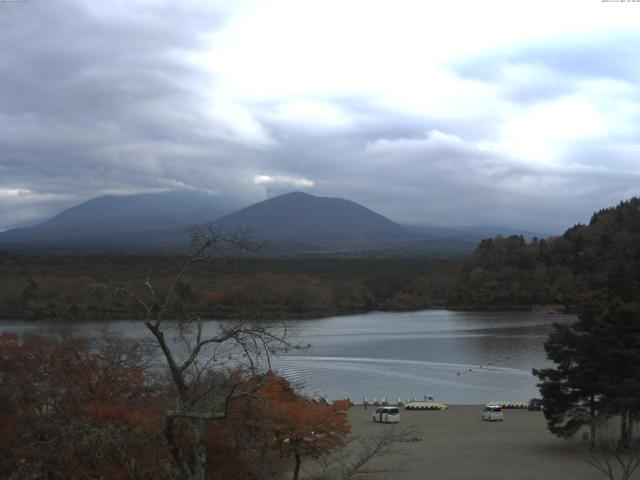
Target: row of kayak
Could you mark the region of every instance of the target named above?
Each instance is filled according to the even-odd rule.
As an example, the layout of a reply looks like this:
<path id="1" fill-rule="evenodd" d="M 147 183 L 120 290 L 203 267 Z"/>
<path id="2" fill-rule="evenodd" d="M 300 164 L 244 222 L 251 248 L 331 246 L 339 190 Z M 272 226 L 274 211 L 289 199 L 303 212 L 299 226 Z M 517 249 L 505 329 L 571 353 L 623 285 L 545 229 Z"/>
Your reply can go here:
<path id="1" fill-rule="evenodd" d="M 445 404 L 440 402 L 435 402 L 427 401 L 429 402 L 419 401 L 414 401 L 406 404 L 405 407 L 406 410 L 445 410 L 449 407 Z"/>

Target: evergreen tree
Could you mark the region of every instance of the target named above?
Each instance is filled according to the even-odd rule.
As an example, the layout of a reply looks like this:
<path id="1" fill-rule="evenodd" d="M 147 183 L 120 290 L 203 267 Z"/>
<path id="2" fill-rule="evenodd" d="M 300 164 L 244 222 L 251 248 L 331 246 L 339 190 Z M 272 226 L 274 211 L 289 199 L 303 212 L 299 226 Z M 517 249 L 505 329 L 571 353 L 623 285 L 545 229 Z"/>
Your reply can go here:
<path id="1" fill-rule="evenodd" d="M 621 421 L 621 433 L 620 442 L 622 446 L 630 444 L 633 423 L 640 415 L 640 307 L 639 303 L 627 302 L 617 298 L 608 302 L 605 306 L 590 317 L 586 315 L 583 321 L 587 321 L 591 324 L 592 334 L 597 339 L 599 346 L 598 360 L 600 373 L 604 380 L 601 386 L 603 401 L 609 414 L 619 416 Z"/>
<path id="2" fill-rule="evenodd" d="M 599 369 L 597 343 L 592 335 L 584 329 L 585 325 L 578 321 L 572 325 L 555 325 L 545 344 L 545 350 L 548 358 L 556 364 L 556 368 L 534 369 L 532 373 L 540 379 L 539 387 L 543 398 L 544 413 L 549 430 L 556 435 L 563 437 L 571 437 L 584 426 L 590 426 L 591 444 L 595 443 L 597 422 L 603 413 L 602 404 L 602 376 Z"/>
<path id="3" fill-rule="evenodd" d="M 617 416 L 621 422 L 620 445 L 628 445 L 632 439 L 633 424 L 640 416 L 640 304 L 612 296 L 590 304 L 580 315 L 578 321 L 571 325 L 556 325 L 545 344 L 546 356 L 556 364 L 555 368 L 534 370 L 534 375 L 538 376 L 547 422 L 551 433 L 565 437 L 571 436 L 584 426 L 591 426 L 591 443 L 595 443 L 596 424 L 599 419 Z"/>

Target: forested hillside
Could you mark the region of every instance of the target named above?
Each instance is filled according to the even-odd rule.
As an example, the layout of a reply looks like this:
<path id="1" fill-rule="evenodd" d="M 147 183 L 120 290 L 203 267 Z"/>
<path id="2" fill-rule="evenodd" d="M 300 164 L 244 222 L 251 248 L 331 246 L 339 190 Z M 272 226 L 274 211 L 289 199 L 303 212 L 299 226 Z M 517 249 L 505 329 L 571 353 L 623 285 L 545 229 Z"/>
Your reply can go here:
<path id="1" fill-rule="evenodd" d="M 574 307 L 585 301 L 602 296 L 612 287 L 617 291 L 634 295 L 640 285 L 640 198 L 633 198 L 614 207 L 601 210 L 593 215 L 588 225 L 579 224 L 569 229 L 560 237 L 552 237 L 548 239 L 534 239 L 528 243 L 520 236 L 484 240 L 461 268 L 454 286 L 449 296 L 449 302 L 461 305 L 492 306 L 499 307 L 539 304 L 555 304 Z"/>

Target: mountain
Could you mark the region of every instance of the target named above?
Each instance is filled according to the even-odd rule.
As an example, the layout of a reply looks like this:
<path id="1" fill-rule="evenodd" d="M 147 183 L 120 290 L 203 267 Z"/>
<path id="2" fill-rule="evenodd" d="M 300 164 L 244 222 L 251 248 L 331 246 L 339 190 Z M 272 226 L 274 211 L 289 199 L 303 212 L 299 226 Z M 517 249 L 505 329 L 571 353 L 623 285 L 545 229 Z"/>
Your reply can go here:
<path id="1" fill-rule="evenodd" d="M 188 190 L 175 190 L 165 192 L 120 196 L 112 195 L 95 198 L 76 206 L 67 209 L 47 221 L 30 227 L 15 229 L 0 233 L 0 245 L 41 246 L 70 246 L 74 245 L 90 247 L 105 246 L 144 245 L 158 241 L 181 241 L 184 228 L 192 224 L 210 222 L 229 212 L 217 207 L 220 202 L 215 196 L 200 192 Z"/>
<path id="2" fill-rule="evenodd" d="M 334 239 L 338 240 L 355 239 L 383 239 L 407 235 L 407 231 L 398 224 L 375 212 L 354 202 L 340 198 L 318 197 L 299 192 L 294 192 L 269 199 L 242 209 L 219 219 L 214 222 L 228 230 L 239 228 L 247 229 L 257 237 L 267 239 Z"/>

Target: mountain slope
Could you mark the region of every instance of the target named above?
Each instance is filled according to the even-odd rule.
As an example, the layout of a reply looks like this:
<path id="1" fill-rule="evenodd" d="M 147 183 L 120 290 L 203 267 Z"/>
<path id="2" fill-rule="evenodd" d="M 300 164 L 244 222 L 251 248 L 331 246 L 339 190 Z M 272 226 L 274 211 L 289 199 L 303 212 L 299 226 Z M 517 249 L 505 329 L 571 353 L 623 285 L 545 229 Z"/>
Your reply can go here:
<path id="1" fill-rule="evenodd" d="M 219 219 L 214 223 L 228 229 L 239 227 L 247 229 L 260 238 L 280 239 L 289 238 L 302 238 L 369 239 L 402 236 L 408 233 L 404 228 L 383 216 L 354 202 L 338 198 L 318 197 L 299 192 L 294 192 L 266 200 L 248 207 Z"/>
<path id="2" fill-rule="evenodd" d="M 175 239 L 176 235 L 168 234 L 172 230 L 178 230 L 192 224 L 210 222 L 227 213 L 216 206 L 217 199 L 209 194 L 186 190 L 175 190 L 166 192 L 120 196 L 111 195 L 96 198 L 65 210 L 52 218 L 38 225 L 0 233 L 0 244 L 13 244 L 20 243 L 58 245 L 79 244 L 83 245 L 145 243 L 154 238 L 168 236 Z"/>

